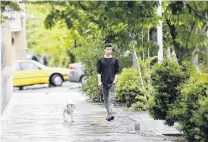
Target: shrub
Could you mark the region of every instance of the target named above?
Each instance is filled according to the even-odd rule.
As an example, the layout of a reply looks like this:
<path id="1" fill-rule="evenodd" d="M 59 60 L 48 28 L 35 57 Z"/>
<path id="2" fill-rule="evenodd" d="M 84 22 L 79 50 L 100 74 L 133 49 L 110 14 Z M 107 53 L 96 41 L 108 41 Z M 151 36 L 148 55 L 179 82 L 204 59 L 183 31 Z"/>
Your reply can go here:
<path id="1" fill-rule="evenodd" d="M 96 68 L 96 63 L 100 56 L 101 56 L 102 52 L 101 48 L 98 48 L 97 46 L 97 52 L 93 52 L 89 50 L 91 49 L 87 50 L 85 48 L 85 53 L 84 50 L 82 54 L 86 54 L 81 56 L 81 62 L 83 63 L 84 67 L 84 74 L 87 81 L 86 83 L 82 88 L 85 93 L 88 97 L 94 101 L 98 101 L 102 100 L 99 98 L 101 97 L 99 91 L 98 86 L 98 82 Z M 96 50 L 96 47 L 95 48 Z"/>
<path id="2" fill-rule="evenodd" d="M 136 69 L 132 68 L 127 68 L 129 69 L 123 69 L 122 73 L 119 76 L 119 78 L 117 84 L 117 100 L 119 101 L 126 102 L 127 106 L 128 107 L 129 107 L 133 104 L 134 104 L 133 106 L 139 110 L 143 110 L 145 106 L 144 104 L 147 102 L 147 99 L 143 92 L 142 93 L 141 87 L 139 73 Z"/>
<path id="3" fill-rule="evenodd" d="M 94 101 L 96 101 L 96 102 L 101 100 L 101 97 L 99 93 L 98 86 L 97 76 L 95 75 L 93 76 L 91 76 L 87 78 L 87 81 L 85 85 L 84 84 L 82 88 L 85 93 L 88 97 Z"/>
<path id="4" fill-rule="evenodd" d="M 199 63 L 200 70 L 201 68 L 202 73 L 208 73 L 208 65 L 200 64 Z"/>
<path id="5" fill-rule="evenodd" d="M 208 74 L 203 74 L 205 75 L 195 77 L 191 77 L 188 81 L 179 87 L 181 94 L 181 95 L 178 99 L 176 104 L 172 106 L 172 107 L 168 113 L 167 117 L 167 121 L 175 122 L 178 121 L 180 125 L 180 130 L 184 132 L 185 135 L 189 141 L 198 141 L 203 142 L 208 141 Z M 201 80 L 201 76 L 206 78 L 205 80 Z"/>
<path id="6" fill-rule="evenodd" d="M 147 110 L 148 106 L 148 101 L 149 97 L 148 99 L 148 93 L 147 89 L 143 87 L 144 88 L 140 87 L 139 89 L 141 93 L 135 97 L 135 102 L 136 103 L 132 104 L 132 107 L 137 111 L 143 110 Z"/>
<path id="7" fill-rule="evenodd" d="M 187 77 L 183 71 L 182 71 L 180 66 L 174 61 L 169 61 L 165 60 L 162 64 L 157 64 L 153 67 L 151 75 L 152 83 L 153 87 L 152 96 L 150 99 L 149 108 L 150 113 L 153 117 L 155 119 L 160 119 L 165 120 L 170 107 L 176 102 L 176 100 L 180 93 L 177 89 L 177 88 L 180 84 L 184 82 L 184 81 Z"/>

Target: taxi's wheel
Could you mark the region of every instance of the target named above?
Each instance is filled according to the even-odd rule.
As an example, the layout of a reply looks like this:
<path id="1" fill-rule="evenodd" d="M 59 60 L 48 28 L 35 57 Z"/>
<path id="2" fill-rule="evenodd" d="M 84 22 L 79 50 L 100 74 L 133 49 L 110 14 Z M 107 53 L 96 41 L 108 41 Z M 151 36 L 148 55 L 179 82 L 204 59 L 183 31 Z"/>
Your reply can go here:
<path id="1" fill-rule="evenodd" d="M 61 86 L 63 83 L 63 79 L 61 75 L 57 74 L 56 74 L 52 76 L 52 84 L 55 86 Z"/>
<path id="2" fill-rule="evenodd" d="M 23 86 L 21 86 L 20 85 L 19 90 L 23 90 Z"/>

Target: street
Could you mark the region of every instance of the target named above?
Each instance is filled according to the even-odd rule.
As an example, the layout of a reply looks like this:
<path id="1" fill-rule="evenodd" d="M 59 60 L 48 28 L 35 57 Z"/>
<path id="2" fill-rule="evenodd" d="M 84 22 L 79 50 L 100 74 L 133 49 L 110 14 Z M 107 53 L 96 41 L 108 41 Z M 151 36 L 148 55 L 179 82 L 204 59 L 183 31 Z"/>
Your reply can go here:
<path id="1" fill-rule="evenodd" d="M 125 141 L 134 142 L 141 142 L 156 141 L 160 142 L 164 141 L 168 142 L 169 141 L 175 142 L 178 140 L 177 138 L 167 137 L 160 135 L 150 135 L 141 130 L 139 133 L 134 130 L 134 122 L 126 116 L 128 113 L 123 112 L 117 105 L 116 110 L 116 119 L 111 122 L 105 121 L 106 115 L 106 111 L 104 105 L 101 103 L 94 103 L 88 100 L 82 93 L 80 89 L 80 84 L 74 83 L 65 82 L 62 87 L 54 87 L 50 88 L 46 85 L 38 85 L 26 87 L 21 91 L 15 88 L 14 91 L 13 96 L 10 101 L 5 110 L 1 119 L 2 127 L 1 142 L 12 142 L 16 141 L 21 142 L 75 142 L 79 141 L 84 142 L 127 142 Z M 64 105 L 67 100 L 73 100 L 76 104 L 76 108 L 74 114 L 74 122 L 70 123 L 64 122 L 62 114 Z"/>

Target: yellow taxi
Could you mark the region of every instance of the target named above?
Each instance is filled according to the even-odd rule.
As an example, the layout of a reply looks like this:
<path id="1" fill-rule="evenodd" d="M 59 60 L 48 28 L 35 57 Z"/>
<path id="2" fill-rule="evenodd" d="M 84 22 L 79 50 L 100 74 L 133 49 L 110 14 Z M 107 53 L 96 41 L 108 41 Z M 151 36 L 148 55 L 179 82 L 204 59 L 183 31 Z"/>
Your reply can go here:
<path id="1" fill-rule="evenodd" d="M 61 86 L 64 81 L 68 80 L 69 69 L 65 68 L 47 67 L 33 60 L 20 60 L 16 62 L 14 66 L 13 77 L 13 86 L 15 87 L 19 87 L 20 90 L 22 90 L 24 86 L 27 86 L 37 84 L 49 84 L 49 86 Z"/>

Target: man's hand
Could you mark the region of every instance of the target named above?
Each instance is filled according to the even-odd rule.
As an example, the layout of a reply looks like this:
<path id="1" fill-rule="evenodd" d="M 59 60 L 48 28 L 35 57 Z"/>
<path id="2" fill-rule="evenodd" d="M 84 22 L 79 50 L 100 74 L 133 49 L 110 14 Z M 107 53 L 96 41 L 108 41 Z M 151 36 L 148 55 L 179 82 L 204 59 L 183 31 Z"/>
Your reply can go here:
<path id="1" fill-rule="evenodd" d="M 99 82 L 98 85 L 100 88 L 102 86 L 102 82 Z"/>
<path id="2" fill-rule="evenodd" d="M 116 83 L 118 75 L 116 73 L 114 81 L 113 80 L 113 84 L 117 84 Z"/>
<path id="3" fill-rule="evenodd" d="M 101 79 L 101 74 L 96 75 L 98 76 L 98 85 L 100 88 L 102 84 Z"/>

